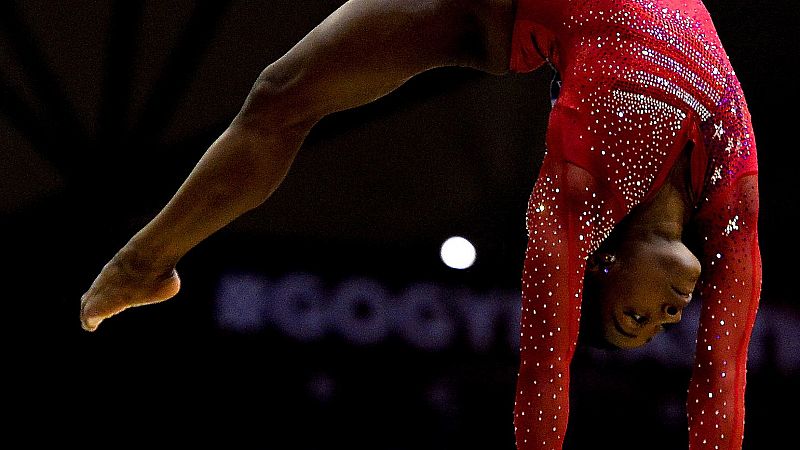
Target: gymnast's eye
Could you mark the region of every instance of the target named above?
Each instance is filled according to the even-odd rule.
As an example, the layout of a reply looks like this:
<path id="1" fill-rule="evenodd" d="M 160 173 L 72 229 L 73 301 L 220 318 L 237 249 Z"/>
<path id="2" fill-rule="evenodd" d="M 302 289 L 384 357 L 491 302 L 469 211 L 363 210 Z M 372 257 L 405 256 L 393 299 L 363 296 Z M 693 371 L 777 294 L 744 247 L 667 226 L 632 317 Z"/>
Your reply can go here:
<path id="1" fill-rule="evenodd" d="M 640 315 L 633 312 L 626 312 L 625 314 L 633 319 L 637 324 L 642 325 L 646 324 L 648 320 L 645 316 Z"/>

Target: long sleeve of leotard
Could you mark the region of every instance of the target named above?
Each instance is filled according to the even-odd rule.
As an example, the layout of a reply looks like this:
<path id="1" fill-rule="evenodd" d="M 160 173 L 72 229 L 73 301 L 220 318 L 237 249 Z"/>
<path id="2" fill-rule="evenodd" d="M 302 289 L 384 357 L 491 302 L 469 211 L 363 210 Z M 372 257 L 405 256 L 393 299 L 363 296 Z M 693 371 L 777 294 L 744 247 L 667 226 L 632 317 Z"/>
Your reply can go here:
<path id="1" fill-rule="evenodd" d="M 704 272 L 698 289 L 702 305 L 693 372 L 689 388 L 687 406 L 689 425 L 690 449 L 739 450 L 742 445 L 744 428 L 746 369 L 748 344 L 759 302 L 761 278 L 761 265 L 757 231 L 758 213 L 757 174 L 750 174 L 736 181 L 721 198 L 714 200 L 718 204 L 708 205 L 707 222 L 703 227 L 704 243 L 702 262 Z"/>
<path id="2" fill-rule="evenodd" d="M 759 303 L 761 284 L 761 261 L 758 240 L 758 213 L 759 209 L 758 168 L 755 142 L 748 109 L 737 81 L 731 74 L 719 108 L 708 123 L 705 146 L 710 157 L 704 186 L 706 192 L 696 214 L 697 234 L 702 241 L 701 263 L 703 269 L 697 290 L 702 306 L 693 371 L 688 393 L 687 408 L 689 427 L 690 449 L 739 450 L 743 444 L 747 350 Z"/>
<path id="3" fill-rule="evenodd" d="M 590 174 L 577 166 L 554 159 L 546 159 L 529 201 L 527 220 L 529 239 L 523 271 L 520 364 L 516 395 L 515 420 L 517 446 L 520 450 L 537 449 L 560 449 L 565 436 L 569 414 L 569 398 L 570 362 L 574 353 L 578 335 L 583 279 L 587 256 L 598 246 L 612 226 L 611 219 L 615 214 L 613 201 L 605 201 L 596 195 L 598 185 Z"/>

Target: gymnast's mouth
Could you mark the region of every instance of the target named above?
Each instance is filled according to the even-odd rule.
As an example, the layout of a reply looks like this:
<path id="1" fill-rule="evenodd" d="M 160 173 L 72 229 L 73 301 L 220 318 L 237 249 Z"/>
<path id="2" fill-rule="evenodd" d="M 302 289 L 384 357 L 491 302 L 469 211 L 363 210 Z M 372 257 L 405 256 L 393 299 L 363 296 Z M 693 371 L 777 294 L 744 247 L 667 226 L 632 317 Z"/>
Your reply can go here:
<path id="1" fill-rule="evenodd" d="M 674 293 L 683 298 L 687 302 L 691 300 L 693 289 L 681 288 L 679 288 L 673 285 L 671 287 Z"/>

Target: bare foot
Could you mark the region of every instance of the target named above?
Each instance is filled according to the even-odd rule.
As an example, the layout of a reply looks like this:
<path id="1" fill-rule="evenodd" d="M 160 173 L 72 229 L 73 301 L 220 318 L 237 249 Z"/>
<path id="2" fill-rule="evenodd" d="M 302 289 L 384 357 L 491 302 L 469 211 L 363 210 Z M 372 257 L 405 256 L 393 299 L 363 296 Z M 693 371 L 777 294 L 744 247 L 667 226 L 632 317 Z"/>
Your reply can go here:
<path id="1" fill-rule="evenodd" d="M 88 290 L 81 298 L 81 305 L 80 316 L 82 327 L 88 331 L 95 331 L 102 321 L 131 307 L 146 305 L 164 301 L 176 295 L 180 288 L 180 280 L 177 273 L 173 267 L 166 269 L 153 269 L 146 264 L 120 252 L 105 265 Z"/>

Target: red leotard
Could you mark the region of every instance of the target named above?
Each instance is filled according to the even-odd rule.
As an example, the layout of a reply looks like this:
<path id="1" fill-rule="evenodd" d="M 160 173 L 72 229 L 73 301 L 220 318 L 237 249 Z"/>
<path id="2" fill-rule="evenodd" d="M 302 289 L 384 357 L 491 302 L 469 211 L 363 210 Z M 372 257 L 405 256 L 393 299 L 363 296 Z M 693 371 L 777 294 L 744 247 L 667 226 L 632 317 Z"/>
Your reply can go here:
<path id="1" fill-rule="evenodd" d="M 657 192 L 684 149 L 690 148 L 691 190 L 696 202 L 693 218 L 703 238 L 701 253 L 702 274 L 696 293 L 703 304 L 688 403 L 690 449 L 741 449 L 744 424 L 744 398 L 747 349 L 760 295 L 761 265 L 757 234 L 758 200 L 756 147 L 750 117 L 741 88 L 708 14 L 700 0 L 518 0 L 510 68 L 516 72 L 529 72 L 548 62 L 561 74 L 562 89 L 550 115 L 546 140 L 547 152 L 530 199 L 527 217 L 529 237 L 522 282 L 521 355 L 515 410 L 516 443 L 520 450 L 562 449 L 569 415 L 569 367 L 577 342 L 586 259 L 630 210 Z"/>

